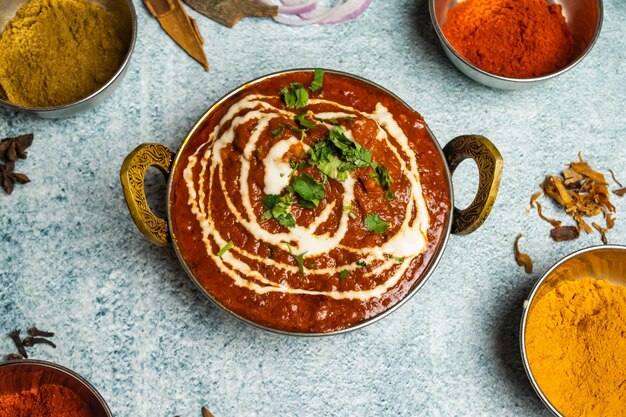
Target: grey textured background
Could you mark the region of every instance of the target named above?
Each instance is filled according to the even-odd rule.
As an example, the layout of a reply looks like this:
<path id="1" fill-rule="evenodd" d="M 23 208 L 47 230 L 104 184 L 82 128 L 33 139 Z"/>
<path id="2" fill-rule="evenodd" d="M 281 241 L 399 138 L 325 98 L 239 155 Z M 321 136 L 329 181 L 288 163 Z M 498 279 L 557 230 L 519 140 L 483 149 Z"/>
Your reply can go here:
<path id="1" fill-rule="evenodd" d="M 1 110 L 0 137 L 34 131 L 36 138 L 27 160 L 18 162 L 18 171 L 28 173 L 33 183 L 16 188 L 12 196 L 0 195 L 0 332 L 33 324 L 58 332 L 56 351 L 43 346 L 32 350 L 33 356 L 62 363 L 87 377 L 102 393 L 116 416 L 199 416 L 199 407 L 206 404 L 218 416 L 548 416 L 526 380 L 519 357 L 517 335 L 522 302 L 535 280 L 555 261 L 574 250 L 600 243 L 597 235 L 566 243 L 554 244 L 548 237 L 549 226 L 526 211 L 529 197 L 547 172 L 556 172 L 580 150 L 595 168 L 612 169 L 626 182 L 626 119 L 623 112 L 626 101 L 626 1 L 606 0 L 604 30 L 593 52 L 577 68 L 541 87 L 519 93 L 491 90 L 466 79 L 445 58 L 430 24 L 426 0 L 376 0 L 366 14 L 351 23 L 326 27 L 289 28 L 267 19 L 246 19 L 230 30 L 196 14 L 212 68 L 208 74 L 173 43 L 148 14 L 140 1 L 135 0 L 139 18 L 139 38 L 129 73 L 120 89 L 100 107 L 72 119 L 51 122 Z M 117 173 L 125 156 L 141 142 L 159 142 L 176 149 L 195 121 L 216 99 L 245 81 L 281 69 L 317 66 L 345 70 L 368 78 L 392 90 L 423 114 L 442 145 L 458 134 L 479 133 L 493 139 L 505 158 L 504 180 L 493 214 L 481 229 L 466 237 L 452 237 L 440 266 L 422 290 L 399 311 L 363 330 L 329 338 L 303 339 L 274 335 L 243 325 L 215 308 L 196 290 L 179 265 L 172 250 L 153 246 L 137 232 L 123 200 Z M 475 168 L 464 162 L 455 177 L 458 204 L 469 202 L 476 185 Z M 534 257 L 536 272 L 528 276 L 514 264 L 512 244 L 519 231 L 527 237 L 521 244 Z M 610 235 L 610 242 L 625 244 L 626 220 L 621 217 Z M 149 177 L 151 195 L 162 195 L 164 187 L 156 174 Z M 11 352 L 10 339 L 0 337 L 0 352 Z M 626 210 L 626 200 L 616 199 L 619 214 Z"/>

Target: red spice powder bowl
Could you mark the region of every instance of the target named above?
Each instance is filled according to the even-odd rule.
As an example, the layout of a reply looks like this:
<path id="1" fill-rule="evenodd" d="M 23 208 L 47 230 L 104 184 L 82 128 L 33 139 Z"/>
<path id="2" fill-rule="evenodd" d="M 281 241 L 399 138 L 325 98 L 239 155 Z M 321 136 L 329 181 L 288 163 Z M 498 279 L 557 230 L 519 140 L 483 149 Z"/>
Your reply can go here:
<path id="1" fill-rule="evenodd" d="M 443 30 L 448 18 L 448 11 L 467 0 L 429 0 L 430 13 L 432 23 L 447 56 L 460 71 L 477 82 L 493 88 L 512 90 L 523 89 L 539 84 L 564 73 L 575 66 L 585 58 L 591 50 L 600 34 L 603 18 L 603 7 L 602 0 L 546 0 L 546 6 L 550 4 L 557 4 L 561 6 L 562 13 L 572 38 L 573 44 L 573 52 L 567 64 L 552 72 L 539 76 L 527 78 L 516 78 L 495 74 L 477 66 L 455 49 L 445 35 Z"/>
<path id="2" fill-rule="evenodd" d="M 0 364 L 0 415 L 44 415 L 52 417 L 58 416 L 87 417 L 114 417 L 102 397 L 90 383 L 78 374 L 62 366 L 45 361 L 35 360 L 18 360 Z"/>

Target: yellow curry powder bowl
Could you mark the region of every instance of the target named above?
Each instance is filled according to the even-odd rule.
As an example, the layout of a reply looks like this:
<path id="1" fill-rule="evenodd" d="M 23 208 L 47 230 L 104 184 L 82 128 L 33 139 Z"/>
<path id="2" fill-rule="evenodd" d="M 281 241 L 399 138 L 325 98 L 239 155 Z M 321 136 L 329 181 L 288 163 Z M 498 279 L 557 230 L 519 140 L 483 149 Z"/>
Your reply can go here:
<path id="1" fill-rule="evenodd" d="M 567 256 L 555 265 L 536 283 L 524 305 L 520 333 L 521 354 L 525 370 L 533 388 L 547 408 L 557 417 L 579 417 L 586 416 L 611 417 L 624 416 L 626 396 L 626 298 L 626 246 L 606 245 L 584 249 Z"/>

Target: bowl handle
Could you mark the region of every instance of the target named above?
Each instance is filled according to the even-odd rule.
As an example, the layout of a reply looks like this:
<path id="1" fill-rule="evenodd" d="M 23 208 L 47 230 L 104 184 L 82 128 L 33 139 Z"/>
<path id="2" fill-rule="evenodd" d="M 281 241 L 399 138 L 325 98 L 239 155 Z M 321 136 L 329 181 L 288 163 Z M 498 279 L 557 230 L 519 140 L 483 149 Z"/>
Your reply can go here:
<path id="1" fill-rule="evenodd" d="M 493 143 L 484 136 L 476 135 L 463 135 L 455 138 L 446 145 L 443 150 L 452 175 L 461 162 L 468 158 L 472 158 L 478 167 L 479 175 L 479 184 L 476 196 L 472 202 L 467 208 L 460 210 L 454 206 L 452 230 L 452 234 L 465 235 L 471 233 L 481 226 L 490 213 L 496 198 L 502 175 L 503 159 L 500 153 Z"/>
<path id="2" fill-rule="evenodd" d="M 140 145 L 126 157 L 120 171 L 120 178 L 126 201 L 132 218 L 138 228 L 148 240 L 157 245 L 162 246 L 167 245 L 169 240 L 168 236 L 166 220 L 156 215 L 148 205 L 145 193 L 144 181 L 146 172 L 149 167 L 154 166 L 166 175 L 169 173 L 173 157 L 173 152 L 163 145 L 151 143 Z"/>

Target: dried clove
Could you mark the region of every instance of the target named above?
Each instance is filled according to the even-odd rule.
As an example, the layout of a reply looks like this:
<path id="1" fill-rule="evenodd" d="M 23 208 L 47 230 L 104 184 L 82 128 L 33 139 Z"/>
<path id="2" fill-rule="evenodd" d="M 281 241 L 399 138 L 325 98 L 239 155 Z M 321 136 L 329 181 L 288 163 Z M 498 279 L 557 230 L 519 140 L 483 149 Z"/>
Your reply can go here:
<path id="1" fill-rule="evenodd" d="M 23 346 L 27 347 L 31 347 L 37 344 L 46 344 L 54 348 L 56 348 L 56 344 L 55 344 L 51 341 L 47 339 L 39 337 L 30 337 L 30 336 L 25 338 L 22 342 Z"/>
<path id="2" fill-rule="evenodd" d="M 53 332 L 49 332 L 41 330 L 35 327 L 31 327 L 33 328 L 28 329 L 27 333 L 31 336 L 34 337 L 54 337 L 55 334 Z"/>
<path id="3" fill-rule="evenodd" d="M 6 358 L 7 358 L 8 361 L 21 360 L 25 358 L 21 355 L 17 353 L 10 353 L 12 354 L 8 354 Z"/>
<path id="4" fill-rule="evenodd" d="M 28 355 L 21 340 L 20 335 L 20 329 L 16 329 L 9 333 L 9 335 L 14 342 L 15 345 L 20 355 L 24 358 L 28 358 Z"/>

